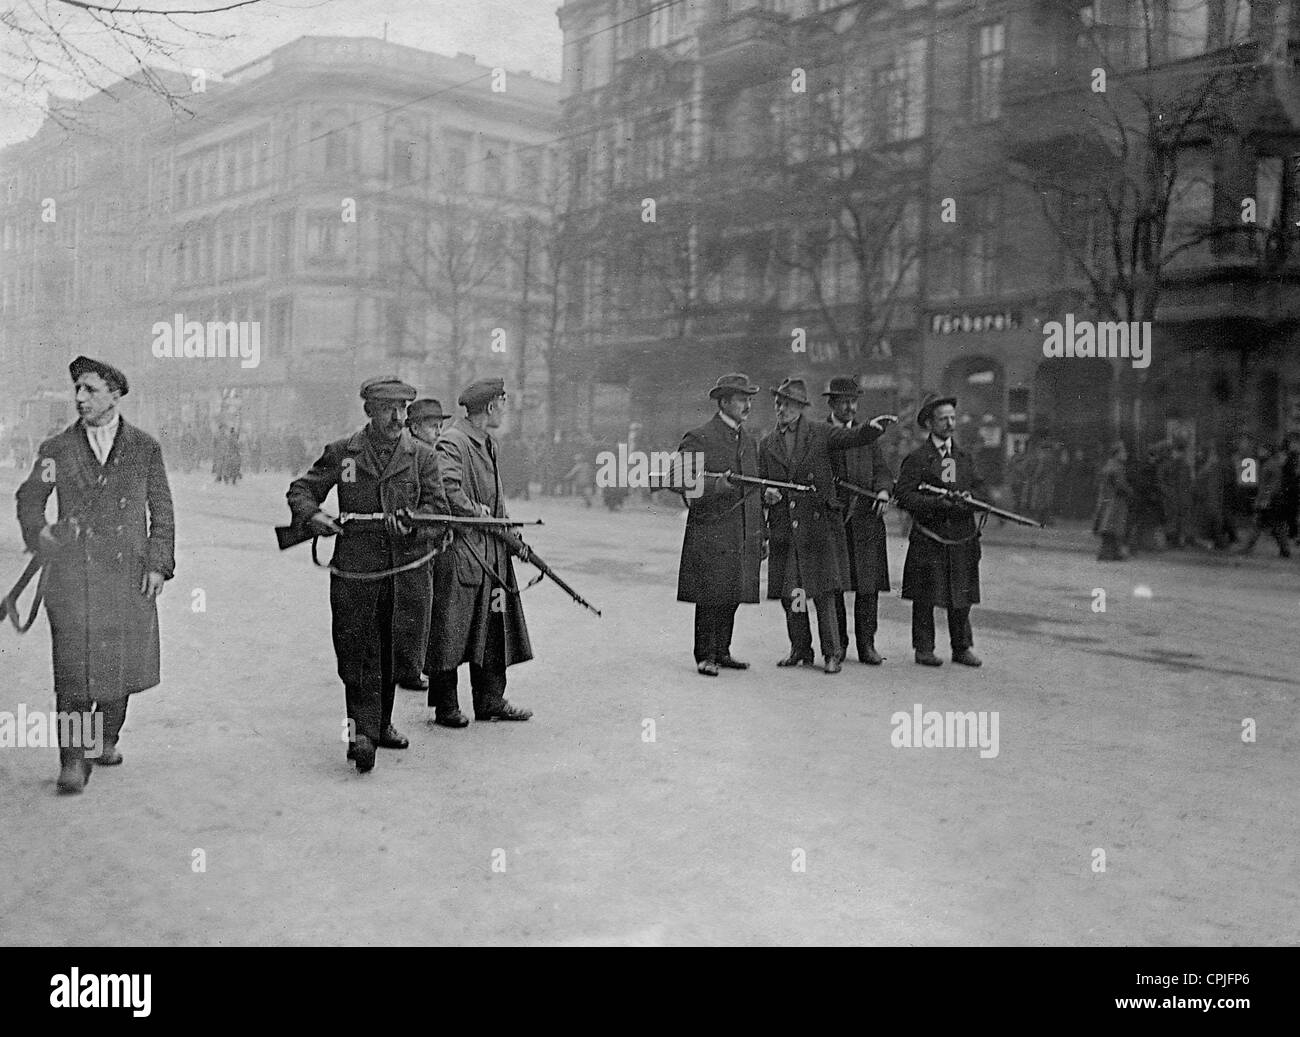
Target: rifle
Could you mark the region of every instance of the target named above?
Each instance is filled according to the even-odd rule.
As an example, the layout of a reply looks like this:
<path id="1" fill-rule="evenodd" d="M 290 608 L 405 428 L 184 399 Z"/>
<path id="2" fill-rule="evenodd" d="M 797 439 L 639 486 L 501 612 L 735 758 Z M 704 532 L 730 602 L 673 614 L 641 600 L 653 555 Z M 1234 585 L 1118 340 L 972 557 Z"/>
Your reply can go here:
<path id="1" fill-rule="evenodd" d="M 576 603 L 601 617 L 602 612 L 583 598 L 542 559 L 517 535 L 513 537 L 501 537 L 515 556 L 535 566 L 539 571 L 539 575 L 532 580 L 525 589 L 536 584 L 544 577 L 548 577 Z"/>
<path id="2" fill-rule="evenodd" d="M 1042 523 L 1032 519 L 998 507 L 978 499 L 963 495 L 954 490 L 937 487 L 931 484 L 923 483 L 919 486 L 920 490 L 958 502 L 979 511 L 1005 519 L 1019 524 L 1036 528 L 1042 528 Z"/>
<path id="3" fill-rule="evenodd" d="M 729 470 L 721 473 L 707 471 L 702 473 L 703 477 L 725 478 L 741 483 L 755 485 L 764 488 L 772 488 L 789 490 L 795 492 L 804 492 L 813 493 L 817 492 L 815 485 L 780 481 L 736 474 Z"/>
<path id="4" fill-rule="evenodd" d="M 421 513 L 413 513 L 407 508 L 395 513 L 341 513 L 335 520 L 340 526 L 357 525 L 381 525 L 393 533 L 397 522 L 414 527 L 425 525 L 446 525 L 454 527 L 515 527 L 529 525 L 543 525 L 542 520 L 523 521 L 477 516 L 471 517 Z M 275 530 L 280 551 L 317 538 L 334 534 L 316 531 L 305 523 L 301 525 L 277 526 Z"/>
<path id="5" fill-rule="evenodd" d="M 836 478 L 835 485 L 839 488 L 845 490 L 856 497 L 868 499 L 871 503 L 873 508 L 880 505 L 876 511 L 877 515 L 883 515 L 886 506 L 896 502 L 894 498 L 882 499 L 877 497 L 876 492 L 841 478 Z M 851 507 L 850 514 L 846 514 L 845 523 L 851 518 Z"/>

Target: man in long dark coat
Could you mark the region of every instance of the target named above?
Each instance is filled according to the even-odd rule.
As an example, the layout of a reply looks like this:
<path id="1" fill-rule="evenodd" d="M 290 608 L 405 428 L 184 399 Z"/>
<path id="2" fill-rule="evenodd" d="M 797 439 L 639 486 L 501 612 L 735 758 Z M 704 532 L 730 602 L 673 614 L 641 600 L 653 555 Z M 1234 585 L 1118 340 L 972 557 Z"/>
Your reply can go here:
<path id="1" fill-rule="evenodd" d="M 686 492 L 688 513 L 680 563 L 677 601 L 695 603 L 694 656 L 699 674 L 716 677 L 722 668 L 746 670 L 750 664 L 733 658 L 730 650 L 738 604 L 760 602 L 760 570 L 765 533 L 762 502 L 758 487 L 720 478 L 703 478 L 702 472 L 728 472 L 755 478 L 759 471 L 756 441 L 742 427 L 750 412 L 752 397 L 760 390 L 742 373 L 721 376 L 708 395 L 717 402 L 717 411 L 709 422 L 686 433 L 679 448 L 683 484 L 689 479 L 700 480 L 698 497 Z"/>
<path id="2" fill-rule="evenodd" d="M 110 365 L 81 356 L 70 364 L 79 421 L 41 444 L 33 470 L 17 492 L 17 512 L 25 545 L 44 559 L 43 592 L 51 629 L 56 706 L 60 714 L 102 712 L 102 741 L 97 761 L 102 766 L 122 763 L 122 755 L 116 748 L 130 695 L 160 683 L 160 652 L 156 597 L 174 573 L 174 514 L 161 448 L 155 439 L 121 419 L 116 404 L 130 390 L 125 375 Z M 60 723 L 60 793 L 80 793 L 90 772 L 84 738 L 68 738 L 70 732 Z M 46 526 L 45 505 L 53 490 L 57 490 L 58 520 Z"/>
<path id="3" fill-rule="evenodd" d="M 513 706 L 505 698 L 508 667 L 533 658 L 512 561 L 512 550 L 525 559 L 527 551 L 515 533 L 467 528 L 457 531 L 455 542 L 434 572 L 436 607 L 431 619 L 429 649 L 429 702 L 443 726 L 466 726 L 458 704 L 457 668 L 469 663 L 475 720 L 527 721 L 532 711 Z M 477 381 L 462 392 L 458 400 L 467 413 L 442 431 L 436 445 L 447 502 L 453 515 L 507 518 L 498 460 L 498 446 L 490 430 L 501 426 L 507 399 L 502 378 Z"/>
<path id="4" fill-rule="evenodd" d="M 903 461 L 896 487 L 897 500 L 913 519 L 904 571 L 902 597 L 913 602 L 912 641 L 917 664 L 939 666 L 943 663 L 934 653 L 935 642 L 934 607 L 947 609 L 953 661 L 970 666 L 983 665 L 974 650 L 969 608 L 980 601 L 979 564 L 981 554 L 978 531 L 972 511 L 963 504 L 920 490 L 923 483 L 977 497 L 986 491 L 971 454 L 957 446 L 952 436 L 956 423 L 956 398 L 929 394 L 918 411 L 917 423 L 928 432 L 925 442 Z"/>
<path id="5" fill-rule="evenodd" d="M 862 664 L 878 665 L 883 661 L 874 644 L 878 623 L 878 593 L 890 589 L 885 525 L 882 516 L 891 494 L 893 482 L 880 442 L 833 453 L 832 463 L 835 476 L 874 494 L 874 500 L 842 489 L 839 500 L 843 508 L 850 577 L 849 587 L 854 593 L 854 629 L 857 655 Z M 856 427 L 856 414 L 861 390 L 853 377 L 833 377 L 822 395 L 827 397 L 830 410 L 828 422 L 832 427 L 850 429 Z M 835 596 L 835 607 L 842 662 L 847 649 L 847 612 L 843 594 Z"/>
<path id="6" fill-rule="evenodd" d="M 883 414 L 852 430 L 836 428 L 804 418 L 810 401 L 803 379 L 787 379 L 773 391 L 777 425 L 759 444 L 759 472 L 763 478 L 814 486 L 813 492 L 764 490 L 770 542 L 767 598 L 782 600 L 792 652 L 778 666 L 812 665 L 814 658 L 808 610 L 810 602 L 816 609 L 825 673 L 832 674 L 841 672 L 842 655 L 834 602 L 851 583 L 842 513 L 836 490 L 832 454 L 873 443 L 895 417 Z"/>
<path id="7" fill-rule="evenodd" d="M 330 443 L 309 471 L 291 483 L 287 495 L 295 525 L 325 534 L 341 532 L 332 560 L 330 594 L 333 642 L 339 675 L 344 684 L 349 733 L 348 757 L 362 774 L 374 768 L 376 748 L 405 749 L 409 742 L 391 724 L 397 675 L 404 670 L 418 673 L 424 656 L 431 583 L 428 565 L 421 562 L 443 534 L 439 526 L 354 528 L 345 532 L 321 506 L 332 488 L 337 488 L 340 512 L 396 514 L 402 508 L 426 514 L 448 514 L 435 451 L 412 437 L 403 427 L 406 405 L 417 394 L 414 388 L 391 376 L 367 380 L 360 389 L 370 423 L 355 434 Z M 411 567 L 378 579 L 372 574 Z"/>
<path id="8" fill-rule="evenodd" d="M 440 401 L 430 398 L 416 399 L 407 409 L 407 429 L 413 437 L 431 448 L 436 448 L 436 443 L 444 422 L 450 417 L 443 412 Z M 420 660 L 420 672 L 399 679 L 399 687 L 428 692 L 429 682 L 422 674 L 429 669 L 431 648 L 429 634 L 431 618 L 427 615 L 422 640 L 426 647 L 425 659 Z M 429 563 L 431 586 L 436 579 L 435 574 L 437 566 L 446 562 L 447 554 L 443 551 Z M 430 594 L 430 613 L 442 606 Z"/>

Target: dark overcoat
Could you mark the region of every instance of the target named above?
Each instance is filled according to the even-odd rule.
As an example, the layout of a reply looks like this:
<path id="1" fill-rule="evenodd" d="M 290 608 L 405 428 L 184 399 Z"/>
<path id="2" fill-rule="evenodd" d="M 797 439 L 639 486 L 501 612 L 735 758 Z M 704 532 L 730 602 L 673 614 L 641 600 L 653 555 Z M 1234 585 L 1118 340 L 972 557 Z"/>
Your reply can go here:
<path id="1" fill-rule="evenodd" d="M 841 490 L 840 497 L 846 519 L 845 530 L 849 553 L 850 589 L 856 592 L 873 593 L 890 590 L 885 523 L 882 516 L 876 514 L 869 499 Z M 859 487 L 876 492 L 892 492 L 893 479 L 880 442 L 831 454 L 835 475 Z M 827 421 L 834 428 L 834 421 Z"/>
<path id="2" fill-rule="evenodd" d="M 945 504 L 942 499 L 920 491 L 919 486 L 923 483 L 983 497 L 986 487 L 978 473 L 973 456 L 952 441 L 953 481 L 944 480 L 940 454 L 928 434 L 923 444 L 907 456 L 901 467 L 896 487 L 896 496 L 901 506 L 911 514 L 913 522 L 904 569 L 902 597 L 930 607 L 965 608 L 980 601 L 979 566 L 981 550 L 974 514 L 968 507 Z M 953 543 L 940 543 L 934 536 Z"/>
<path id="3" fill-rule="evenodd" d="M 435 599 L 426 665 L 429 673 L 456 669 L 461 663 L 471 662 L 495 672 L 533 657 L 509 547 L 498 537 L 480 529 L 458 529 L 453 547 L 436 561 L 433 574 Z M 452 515 L 481 516 L 480 503 L 488 506 L 491 517 L 507 518 L 495 440 L 487 430 L 478 429 L 460 417 L 440 434 L 436 446 L 446 498 Z M 504 621 L 504 655 L 490 659 L 487 652 L 494 600 L 498 601 Z"/>
<path id="4" fill-rule="evenodd" d="M 697 497 L 687 496 L 688 513 L 682 548 L 677 595 L 678 601 L 714 604 L 757 603 L 760 599 L 760 571 L 765 533 L 761 488 L 753 485 L 729 485 L 724 479 L 702 479 L 702 493 Z M 689 469 L 697 475 L 704 471 L 734 473 L 754 477 L 759 473 L 757 441 L 742 428 L 732 429 L 716 414 L 709 422 L 686 433 L 678 450 L 684 460 L 690 454 Z"/>
<path id="5" fill-rule="evenodd" d="M 770 548 L 767 597 L 773 599 L 791 596 L 800 587 L 807 598 L 845 590 L 851 583 L 842 511 L 835 486 L 832 454 L 873 443 L 882 433 L 867 424 L 844 430 L 813 421 L 804 415 L 797 420 L 793 448 L 788 454 L 778 429 L 765 435 L 759 445 L 759 472 L 763 478 L 814 485 L 816 492 L 808 493 L 781 490 L 783 500 L 767 509 Z"/>
<path id="6" fill-rule="evenodd" d="M 290 484 L 287 497 L 295 525 L 303 527 L 335 487 L 340 512 L 394 512 L 404 507 L 427 514 L 448 514 L 435 451 L 403 430 L 386 467 L 382 471 L 367 429 L 328 444 L 311 469 Z M 362 687 L 366 673 L 381 672 L 373 665 L 378 643 L 378 609 L 386 580 L 357 581 L 331 574 L 330 594 L 333 642 L 340 678 L 348 685 Z M 395 677 L 421 673 L 426 646 L 432 588 L 428 564 L 392 576 L 392 666 Z M 411 535 L 391 537 L 381 527 L 357 527 L 338 537 L 332 560 L 333 566 L 347 572 L 375 572 L 406 565 L 428 552 L 442 536 L 442 527 L 419 526 Z"/>
<path id="7" fill-rule="evenodd" d="M 17 514 L 26 546 L 45 555 L 43 582 L 45 605 L 51 628 L 56 696 L 61 704 L 119 701 L 124 696 L 156 686 L 160 681 L 160 648 L 156 602 L 140 592 L 143 575 L 151 570 L 170 580 L 175 572 L 173 506 L 160 446 L 152 437 L 122 419 L 105 465 L 98 463 L 80 421 L 41 444 L 33 470 L 17 491 Z M 47 498 L 57 489 L 58 520 L 76 519 L 80 532 L 56 552 L 40 545 Z"/>

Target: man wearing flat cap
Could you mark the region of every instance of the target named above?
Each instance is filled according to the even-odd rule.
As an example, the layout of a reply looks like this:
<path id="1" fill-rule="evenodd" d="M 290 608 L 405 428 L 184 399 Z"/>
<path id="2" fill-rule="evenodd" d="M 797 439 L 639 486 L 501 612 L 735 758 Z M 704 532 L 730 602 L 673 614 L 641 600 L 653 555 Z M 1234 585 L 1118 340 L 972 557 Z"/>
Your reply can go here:
<path id="1" fill-rule="evenodd" d="M 958 446 L 953 438 L 956 421 L 956 398 L 932 393 L 925 397 L 917 413 L 917 424 L 928 432 L 925 442 L 904 459 L 895 490 L 899 503 L 913 518 L 904 570 L 902 596 L 913 602 L 912 639 L 916 663 L 929 666 L 943 665 L 935 652 L 934 607 L 946 608 L 953 662 L 978 668 L 982 662 L 974 653 L 969 608 L 980 600 L 979 570 L 980 552 L 979 533 L 972 510 L 955 501 L 920 490 L 924 483 L 969 496 L 984 494 L 984 485 L 971 454 Z"/>
<path id="2" fill-rule="evenodd" d="M 330 590 L 333 642 L 339 676 L 344 683 L 349 736 L 348 757 L 362 774 L 374 768 L 377 748 L 404 749 L 408 743 L 392 724 L 396 682 L 402 673 L 419 673 L 423 663 L 432 588 L 427 556 L 442 538 L 443 527 L 425 525 L 412 529 L 394 521 L 383 527 L 354 527 L 345 531 L 322 507 L 331 489 L 336 489 L 340 512 L 397 514 L 401 508 L 424 514 L 448 514 L 435 451 L 404 429 L 407 404 L 417 396 L 416 390 L 393 375 L 367 380 L 360 389 L 369 423 L 358 432 L 329 444 L 309 471 L 292 482 L 286 495 L 296 525 L 324 535 L 341 533 L 333 555 Z"/>
<path id="3" fill-rule="evenodd" d="M 882 516 L 891 494 L 893 480 L 879 441 L 831 455 L 835 477 L 874 494 L 874 499 L 841 489 L 839 499 L 843 508 L 850 580 L 848 589 L 854 592 L 854 632 L 857 655 L 861 663 L 879 665 L 882 659 L 874 644 L 878 625 L 878 593 L 890 590 L 885 526 Z M 856 416 L 861 390 L 853 377 L 833 377 L 824 392 L 830 411 L 828 422 L 834 428 L 852 429 L 857 426 Z M 835 607 L 842 662 L 848 647 L 847 613 L 844 595 L 836 594 Z"/>
<path id="4" fill-rule="evenodd" d="M 160 684 L 159 627 L 155 600 L 175 571 L 173 506 L 160 446 L 155 439 L 126 422 L 118 413 L 118 401 L 130 391 L 125 375 L 114 366 L 82 356 L 70 364 L 79 421 L 41 444 L 33 470 L 17 492 L 17 512 L 25 545 L 43 559 L 43 598 L 51 629 L 56 706 L 60 714 L 102 715 L 101 743 L 89 751 L 100 767 L 122 763 L 117 745 L 131 695 Z M 91 774 L 84 729 L 77 739 L 60 724 L 60 773 L 57 786 L 61 793 L 80 793 Z M 45 521 L 46 504 L 51 491 L 57 491 L 58 520 L 50 526 Z"/>
<path id="5" fill-rule="evenodd" d="M 475 720 L 526 721 L 533 714 L 506 701 L 507 667 L 533 658 L 512 561 L 512 552 L 527 560 L 527 549 L 518 535 L 507 529 L 494 530 L 465 528 L 457 530 L 455 542 L 434 570 L 436 607 L 430 625 L 428 668 L 430 683 L 428 703 L 435 709 L 435 724 L 455 728 L 469 724 L 459 708 L 456 671 L 463 662 L 469 665 Z M 438 436 L 437 449 L 446 501 L 454 515 L 507 518 L 498 457 L 499 446 L 491 431 L 500 427 L 506 409 L 506 392 L 502 378 L 475 381 L 460 394 L 458 402 L 466 411 Z"/>
<path id="6" fill-rule="evenodd" d="M 825 674 L 841 673 L 843 656 L 834 602 L 851 583 L 841 507 L 837 495 L 832 454 L 872 444 L 896 418 L 891 415 L 880 415 L 855 428 L 838 428 L 805 418 L 810 402 L 805 380 L 788 378 L 772 391 L 777 424 L 759 443 L 759 465 L 762 478 L 813 486 L 811 492 L 764 489 L 770 546 L 767 598 L 782 600 L 792 650 L 777 666 L 813 665 L 814 659 L 808 604 L 815 606 Z"/>
<path id="7" fill-rule="evenodd" d="M 759 603 L 762 548 L 766 536 L 758 487 L 724 478 L 701 478 L 704 471 L 754 477 L 758 475 L 757 443 L 742 425 L 750 413 L 753 397 L 759 390 L 744 373 L 722 375 L 708 394 L 718 408 L 709 422 L 684 434 L 678 453 L 693 478 L 702 479 L 699 496 L 686 495 L 688 511 L 679 570 L 677 601 L 695 603 L 694 654 L 698 673 L 715 678 L 722 668 L 744 670 L 750 665 L 731 656 L 734 619 L 740 603 Z"/>

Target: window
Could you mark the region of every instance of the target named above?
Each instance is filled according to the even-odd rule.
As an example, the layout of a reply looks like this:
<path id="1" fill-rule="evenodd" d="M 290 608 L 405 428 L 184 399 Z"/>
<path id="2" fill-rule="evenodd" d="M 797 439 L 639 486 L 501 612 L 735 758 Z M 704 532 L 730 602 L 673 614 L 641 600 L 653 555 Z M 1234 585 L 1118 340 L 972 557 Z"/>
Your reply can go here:
<path id="1" fill-rule="evenodd" d="M 389 147 L 390 161 L 390 179 L 397 185 L 411 184 L 416 178 L 416 170 L 415 155 L 417 147 L 414 131 L 406 121 L 398 121 L 391 130 Z"/>
<path id="2" fill-rule="evenodd" d="M 877 273 L 878 285 L 875 292 L 882 297 L 897 296 L 907 296 L 915 293 L 918 279 L 918 249 L 920 214 L 919 202 L 913 198 L 904 203 L 901 213 L 888 230 Z"/>
<path id="3" fill-rule="evenodd" d="M 666 176 L 672 166 L 671 145 L 671 112 L 659 114 L 638 123 L 636 132 L 638 173 L 645 181 L 657 181 Z"/>
<path id="4" fill-rule="evenodd" d="M 1228 44 L 1244 42 L 1249 39 L 1251 23 L 1251 0 L 1224 0 L 1225 12 L 1225 24 L 1224 39 Z"/>
<path id="5" fill-rule="evenodd" d="M 506 160 L 506 144 L 498 141 L 487 141 L 485 151 L 483 166 L 483 190 L 490 195 L 499 196 L 507 193 Z"/>
<path id="6" fill-rule="evenodd" d="M 275 247 L 278 258 L 277 269 L 282 272 L 292 270 L 294 266 L 294 215 L 290 213 L 281 213 L 276 218 L 276 242 Z"/>
<path id="7" fill-rule="evenodd" d="M 350 225 L 342 223 L 334 213 L 329 214 L 315 214 L 308 218 L 307 231 L 306 260 L 309 265 L 318 266 L 344 266 L 351 246 Z"/>
<path id="8" fill-rule="evenodd" d="M 346 114 L 340 111 L 330 111 L 313 121 L 310 132 L 312 151 L 312 158 L 315 168 L 327 171 L 345 171 L 349 166 Z"/>
<path id="9" fill-rule="evenodd" d="M 1001 21 L 978 27 L 976 31 L 976 58 L 973 68 L 972 97 L 972 115 L 975 121 L 986 122 L 998 119 L 1001 113 L 1001 98 L 1005 51 L 1005 26 Z"/>
<path id="10" fill-rule="evenodd" d="M 996 291 L 996 259 L 998 247 L 999 217 L 999 197 L 991 191 L 971 196 L 967 204 L 969 223 L 966 238 L 964 292 L 969 295 L 985 295 Z"/>
<path id="11" fill-rule="evenodd" d="M 1176 157 L 1176 175 L 1167 210 L 1164 253 L 1176 265 L 1187 264 L 1206 251 L 1208 234 L 1213 217 L 1213 159 L 1209 147 L 1183 149 Z"/>
<path id="12" fill-rule="evenodd" d="M 453 191 L 465 190 L 468 185 L 468 164 L 471 141 L 469 135 L 461 132 L 447 133 L 443 176 L 446 189 Z"/>
<path id="13" fill-rule="evenodd" d="M 906 141 L 920 136 L 925 129 L 927 95 L 925 78 L 926 68 L 926 40 L 920 39 L 908 42 L 890 65 L 876 70 L 873 76 L 873 93 L 876 98 L 876 123 L 878 140 L 887 143 Z"/>

